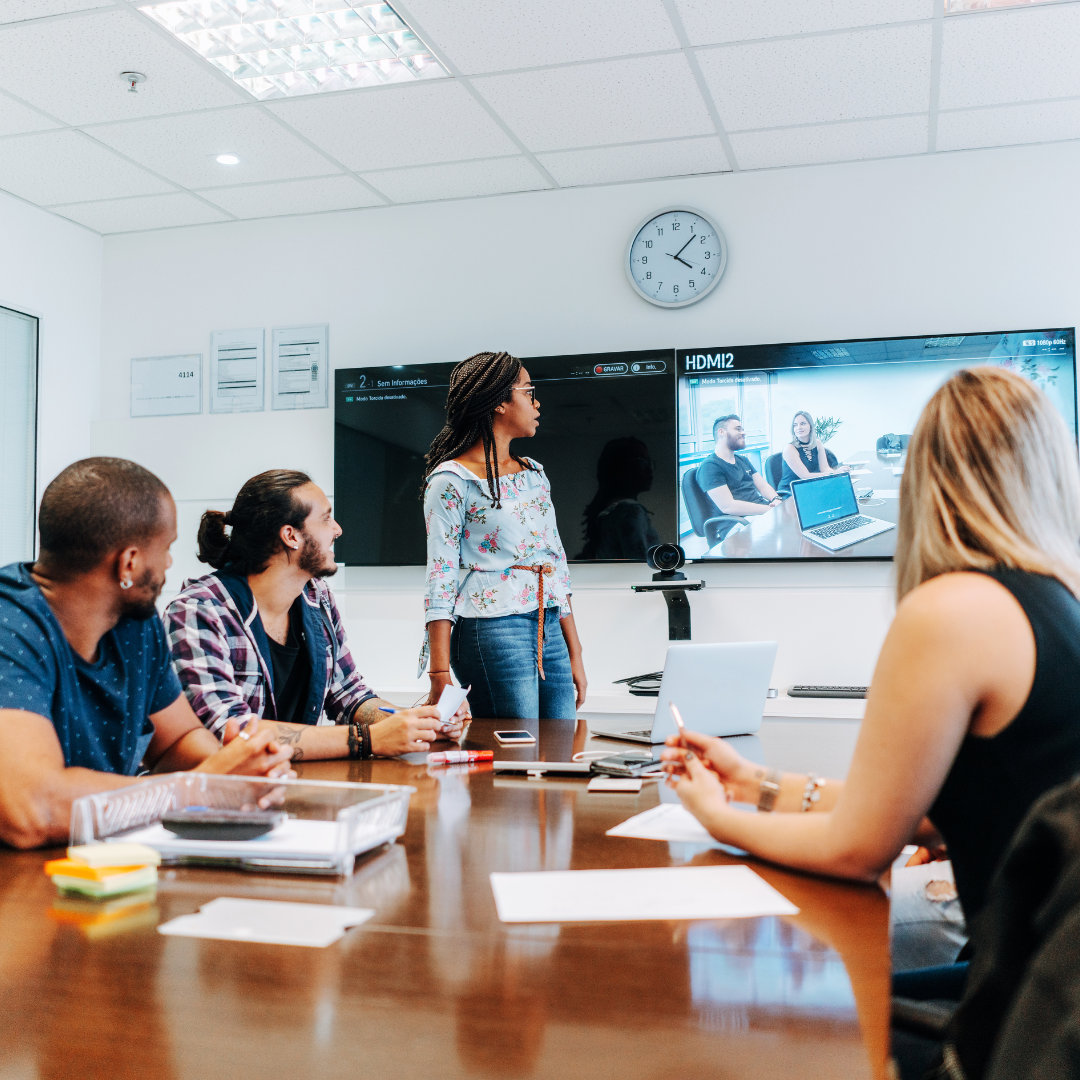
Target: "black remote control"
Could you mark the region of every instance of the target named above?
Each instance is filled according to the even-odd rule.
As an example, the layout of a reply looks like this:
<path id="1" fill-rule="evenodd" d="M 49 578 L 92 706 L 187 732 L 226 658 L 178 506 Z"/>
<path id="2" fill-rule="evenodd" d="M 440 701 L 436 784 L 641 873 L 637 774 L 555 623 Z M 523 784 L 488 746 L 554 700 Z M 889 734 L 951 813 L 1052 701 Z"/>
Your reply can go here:
<path id="1" fill-rule="evenodd" d="M 265 835 L 282 823 L 287 817 L 286 812 L 273 810 L 252 810 L 216 809 L 200 806 L 169 812 L 163 815 L 161 821 L 164 828 L 182 838 L 196 840 L 246 840 Z"/>
<path id="2" fill-rule="evenodd" d="M 864 686 L 810 685 L 796 685 L 789 687 L 788 697 L 835 698 L 865 698 L 868 688 Z"/>

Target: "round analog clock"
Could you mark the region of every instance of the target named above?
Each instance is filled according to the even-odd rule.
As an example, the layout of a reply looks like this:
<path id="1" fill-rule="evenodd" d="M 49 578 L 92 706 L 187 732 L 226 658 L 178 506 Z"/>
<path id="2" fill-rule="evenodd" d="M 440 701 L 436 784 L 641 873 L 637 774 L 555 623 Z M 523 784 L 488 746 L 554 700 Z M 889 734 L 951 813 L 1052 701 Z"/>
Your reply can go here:
<path id="1" fill-rule="evenodd" d="M 684 306 L 698 301 L 717 285 L 727 264 L 727 245 L 720 230 L 702 213 L 684 208 L 669 208 L 652 215 L 641 224 L 630 239 L 626 259 L 626 271 L 631 284 L 645 300 L 665 308 Z"/>

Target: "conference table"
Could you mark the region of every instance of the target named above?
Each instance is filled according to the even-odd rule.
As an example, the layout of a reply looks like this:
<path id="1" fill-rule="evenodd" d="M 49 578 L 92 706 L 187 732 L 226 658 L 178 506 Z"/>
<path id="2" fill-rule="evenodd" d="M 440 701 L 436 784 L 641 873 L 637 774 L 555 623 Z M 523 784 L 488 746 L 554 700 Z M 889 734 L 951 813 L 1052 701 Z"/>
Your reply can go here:
<path id="1" fill-rule="evenodd" d="M 162 869 L 155 900 L 136 917 L 93 928 L 64 922 L 42 863 L 52 852 L 0 852 L 0 1080 L 109 1077 L 184 1080 L 303 1077 L 638 1077 L 673 1080 L 695 1077 L 881 1077 L 886 1075 L 888 1028 L 887 899 L 877 887 L 826 881 L 751 862 L 753 869 L 801 910 L 796 916 L 720 920 L 504 924 L 497 917 L 488 875 L 493 871 L 699 866 L 747 862 L 708 846 L 605 836 L 607 829 L 658 803 L 658 784 L 646 782 L 639 794 L 588 794 L 583 778 L 524 779 L 495 776 L 489 764 L 428 767 L 422 754 L 399 761 L 301 762 L 300 778 L 413 785 L 406 831 L 398 842 L 361 857 L 349 878 L 300 877 L 181 866 Z M 157 925 L 223 896 L 375 908 L 375 916 L 326 949 L 169 937 L 156 933 Z M 627 745 L 590 738 L 583 721 L 513 722 L 539 736 L 535 746 L 495 749 L 492 721 L 475 720 L 461 745 L 507 758 L 567 761 L 578 750 Z"/>
<path id="2" fill-rule="evenodd" d="M 735 558 L 849 558 L 890 557 L 895 553 L 896 531 L 892 529 L 833 552 L 814 544 L 802 534 L 793 498 L 788 497 L 779 505 L 765 514 L 750 517 L 747 525 L 733 530 L 709 554 Z M 865 451 L 851 455 L 849 464 L 860 513 L 896 524 L 899 516 L 898 492 L 904 457 L 900 453 L 890 454 Z"/>

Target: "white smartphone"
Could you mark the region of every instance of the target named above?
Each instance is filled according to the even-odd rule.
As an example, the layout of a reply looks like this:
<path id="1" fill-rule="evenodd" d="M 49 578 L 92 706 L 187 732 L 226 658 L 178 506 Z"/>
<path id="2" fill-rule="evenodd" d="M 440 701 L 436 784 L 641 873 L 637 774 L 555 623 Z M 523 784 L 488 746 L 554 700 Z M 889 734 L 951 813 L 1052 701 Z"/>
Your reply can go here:
<path id="1" fill-rule="evenodd" d="M 503 731 L 494 731 L 494 739 L 501 745 L 519 745 L 532 744 L 536 742 L 535 736 L 530 732 L 526 730 L 507 730 Z"/>

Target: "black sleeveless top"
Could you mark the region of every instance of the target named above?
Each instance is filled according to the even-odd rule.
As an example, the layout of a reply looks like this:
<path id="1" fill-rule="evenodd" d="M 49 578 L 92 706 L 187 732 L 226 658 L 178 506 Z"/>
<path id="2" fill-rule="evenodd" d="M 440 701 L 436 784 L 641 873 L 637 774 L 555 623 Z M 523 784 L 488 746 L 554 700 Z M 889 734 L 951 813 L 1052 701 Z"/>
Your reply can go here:
<path id="1" fill-rule="evenodd" d="M 1029 572 L 1000 568 L 986 573 L 1010 591 L 1025 612 L 1034 634 L 1036 653 L 1035 675 L 1029 697 L 1013 721 L 993 738 L 966 735 L 928 817 L 946 840 L 962 907 L 969 922 L 983 905 L 991 878 L 1023 816 L 1041 795 L 1080 772 L 1080 713 L 1074 688 L 1080 673 L 1080 603 L 1059 580 Z"/>

